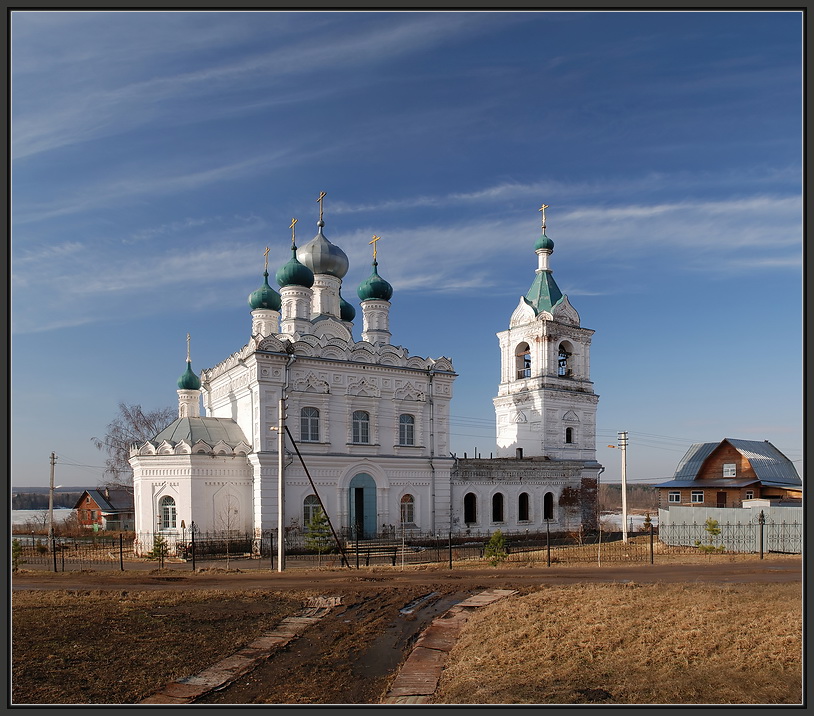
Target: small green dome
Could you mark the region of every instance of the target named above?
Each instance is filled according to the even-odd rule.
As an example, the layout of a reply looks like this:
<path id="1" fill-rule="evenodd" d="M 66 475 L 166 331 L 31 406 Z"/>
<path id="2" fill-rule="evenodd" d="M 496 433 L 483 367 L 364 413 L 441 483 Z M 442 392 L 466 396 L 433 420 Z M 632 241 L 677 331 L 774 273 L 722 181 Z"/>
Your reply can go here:
<path id="1" fill-rule="evenodd" d="M 542 249 L 553 251 L 554 243 L 544 232 L 537 241 L 534 246 L 535 251 Z"/>
<path id="2" fill-rule="evenodd" d="M 280 287 L 295 285 L 309 288 L 313 286 L 314 280 L 314 275 L 312 271 L 298 260 L 296 256 L 296 247 L 292 247 L 292 256 L 290 260 L 276 272 L 276 281 Z"/>
<path id="3" fill-rule="evenodd" d="M 248 302 L 252 310 L 261 309 L 266 309 L 279 311 L 281 307 L 281 296 L 268 284 L 268 271 L 264 271 L 264 285 L 249 295 Z"/>
<path id="4" fill-rule="evenodd" d="M 177 385 L 180 390 L 200 390 L 201 384 L 200 378 L 192 371 L 191 365 L 191 361 L 187 361 L 187 366 L 186 370 L 177 381 Z"/>
<path id="5" fill-rule="evenodd" d="M 356 312 L 355 308 L 342 297 L 340 292 L 339 298 L 340 308 L 340 316 L 341 320 L 348 322 L 352 322 L 355 318 Z"/>
<path id="6" fill-rule="evenodd" d="M 377 263 L 374 259 L 373 266 L 373 272 L 365 281 L 361 283 L 357 290 L 357 294 L 361 301 L 371 300 L 375 299 L 389 301 L 393 292 L 392 286 L 385 280 L 380 277 L 377 272 Z"/>

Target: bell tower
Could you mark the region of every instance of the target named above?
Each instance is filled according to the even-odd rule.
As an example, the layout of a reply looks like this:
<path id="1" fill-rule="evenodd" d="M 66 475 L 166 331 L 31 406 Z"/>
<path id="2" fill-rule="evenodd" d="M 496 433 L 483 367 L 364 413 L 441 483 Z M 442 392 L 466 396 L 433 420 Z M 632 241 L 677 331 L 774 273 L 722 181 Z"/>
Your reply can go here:
<path id="1" fill-rule="evenodd" d="M 533 247 L 538 259 L 534 279 L 530 289 L 520 300 L 510 319 L 508 329 L 497 334 L 501 355 L 501 376 L 497 395 L 493 400 L 496 416 L 497 456 L 504 458 L 544 457 L 553 460 L 596 462 L 596 414 L 598 399 L 590 379 L 590 348 L 593 331 L 580 326 L 580 317 L 555 282 L 548 262 L 555 244 L 546 234 L 545 210 L 549 206 L 542 204 L 542 234 Z"/>

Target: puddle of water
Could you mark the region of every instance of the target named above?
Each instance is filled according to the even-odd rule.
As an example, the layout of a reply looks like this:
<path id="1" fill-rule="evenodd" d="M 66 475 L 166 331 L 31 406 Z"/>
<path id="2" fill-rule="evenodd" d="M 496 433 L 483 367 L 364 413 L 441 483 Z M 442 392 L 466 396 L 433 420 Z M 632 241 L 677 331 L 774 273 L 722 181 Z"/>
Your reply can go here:
<path id="1" fill-rule="evenodd" d="M 421 605 L 437 594 L 437 592 L 433 592 L 418 598 L 414 600 L 401 609 L 399 613 L 402 615 L 407 615 L 411 614 Z"/>

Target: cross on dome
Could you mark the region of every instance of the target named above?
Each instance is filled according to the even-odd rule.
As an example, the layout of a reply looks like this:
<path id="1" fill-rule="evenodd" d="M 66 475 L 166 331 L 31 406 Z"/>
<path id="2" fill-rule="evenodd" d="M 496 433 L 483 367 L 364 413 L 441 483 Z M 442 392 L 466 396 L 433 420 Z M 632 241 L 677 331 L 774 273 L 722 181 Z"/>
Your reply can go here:
<path id="1" fill-rule="evenodd" d="M 291 223 L 289 227 L 292 231 L 292 238 L 291 236 L 292 243 L 292 247 L 295 247 L 295 226 L 298 221 L 298 219 L 294 218 L 293 217 Z"/>
<path id="2" fill-rule="evenodd" d="M 373 257 L 374 261 L 376 261 L 377 255 L 377 242 L 382 238 L 380 237 L 381 236 L 373 235 L 372 239 L 369 243 L 369 245 L 373 244 Z"/>
<path id="3" fill-rule="evenodd" d="M 541 207 L 538 211 L 542 212 L 542 229 L 545 233 L 546 223 L 545 210 L 550 206 L 543 203 Z"/>
<path id="4" fill-rule="evenodd" d="M 267 273 L 268 267 L 268 255 L 270 250 L 268 246 L 265 249 L 264 253 L 265 261 L 264 269 Z"/>
<path id="5" fill-rule="evenodd" d="M 317 200 L 320 206 L 319 211 L 319 221 L 321 222 L 323 219 L 323 200 L 326 195 L 325 191 L 321 191 L 319 196 Z"/>

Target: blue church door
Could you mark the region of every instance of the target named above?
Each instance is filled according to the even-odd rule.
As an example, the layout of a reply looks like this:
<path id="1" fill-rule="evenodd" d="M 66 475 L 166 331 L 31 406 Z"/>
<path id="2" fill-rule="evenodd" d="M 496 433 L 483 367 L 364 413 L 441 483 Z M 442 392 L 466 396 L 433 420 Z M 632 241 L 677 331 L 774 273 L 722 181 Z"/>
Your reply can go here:
<path id="1" fill-rule="evenodd" d="M 365 473 L 359 473 L 351 480 L 349 488 L 349 525 L 352 537 L 357 536 L 361 539 L 375 537 L 377 529 L 377 518 L 376 487 L 375 482 L 371 476 Z"/>

